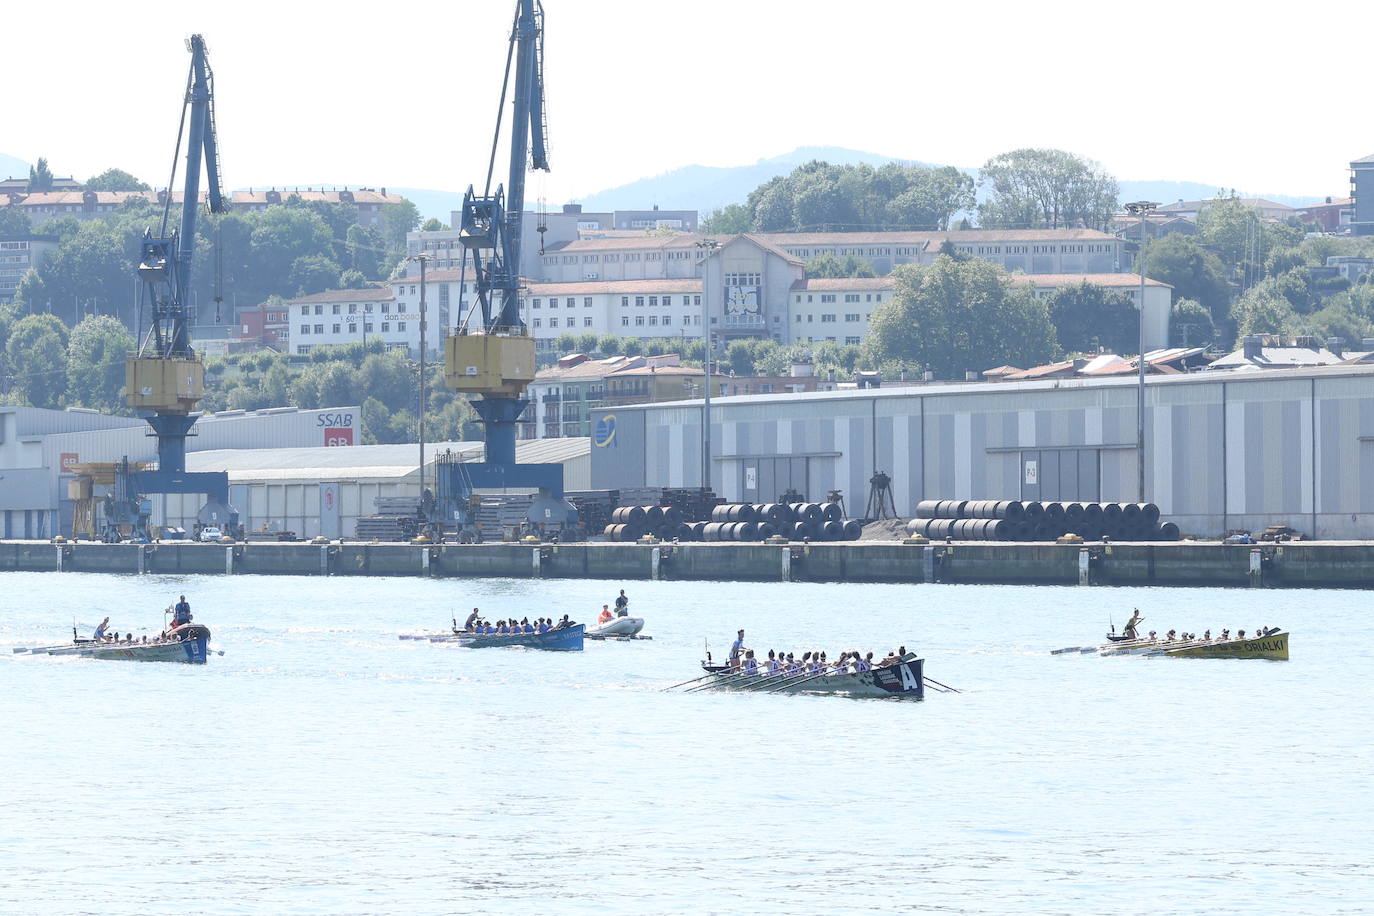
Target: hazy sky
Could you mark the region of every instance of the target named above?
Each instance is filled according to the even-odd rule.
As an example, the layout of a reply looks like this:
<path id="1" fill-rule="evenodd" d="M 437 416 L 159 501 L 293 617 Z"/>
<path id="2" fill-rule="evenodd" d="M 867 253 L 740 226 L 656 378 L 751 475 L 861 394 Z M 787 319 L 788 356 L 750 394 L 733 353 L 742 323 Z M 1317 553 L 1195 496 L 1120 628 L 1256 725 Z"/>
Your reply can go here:
<path id="1" fill-rule="evenodd" d="M 1348 193 L 1347 163 L 1374 151 L 1360 102 L 1365 60 L 1344 37 L 1363 31 L 1372 15 L 1360 5 L 1191 2 L 914 3 L 909 0 L 690 0 L 546 0 L 547 93 L 552 174 L 530 180 L 528 196 L 558 203 L 688 164 L 739 165 L 808 145 L 832 145 L 936 163 L 977 166 L 994 154 L 1025 146 L 1056 146 L 1096 160 L 1120 179 L 1190 180 L 1256 192 L 1320 195 Z M 0 151 L 31 161 L 46 155 L 56 173 L 84 178 L 109 166 L 125 167 L 156 187 L 166 184 L 189 57 L 183 39 L 196 30 L 205 35 L 217 81 L 217 109 L 225 182 L 230 187 L 331 183 L 458 190 L 484 178 L 514 0 L 462 0 L 425 4 L 186 2 L 159 5 L 146 15 L 127 5 L 79 1 L 62 5 L 60 17 L 2 43 L 0 71 L 11 91 Z"/>

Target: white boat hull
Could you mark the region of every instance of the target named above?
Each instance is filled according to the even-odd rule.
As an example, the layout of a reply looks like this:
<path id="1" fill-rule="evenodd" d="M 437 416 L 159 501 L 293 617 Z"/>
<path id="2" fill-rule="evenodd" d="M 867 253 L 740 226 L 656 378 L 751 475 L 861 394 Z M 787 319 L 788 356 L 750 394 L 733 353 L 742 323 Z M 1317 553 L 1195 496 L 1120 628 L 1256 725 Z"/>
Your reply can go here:
<path id="1" fill-rule="evenodd" d="M 644 618 L 626 616 L 613 618 L 603 625 L 592 627 L 587 630 L 587 636 L 633 636 L 639 634 L 645 624 Z"/>

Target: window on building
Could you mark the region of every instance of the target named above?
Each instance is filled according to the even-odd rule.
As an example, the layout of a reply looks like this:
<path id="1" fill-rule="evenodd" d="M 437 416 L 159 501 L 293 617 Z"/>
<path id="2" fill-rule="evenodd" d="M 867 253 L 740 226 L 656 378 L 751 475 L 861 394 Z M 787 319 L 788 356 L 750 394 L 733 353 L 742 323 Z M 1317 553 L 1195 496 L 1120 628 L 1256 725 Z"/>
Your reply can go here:
<path id="1" fill-rule="evenodd" d="M 645 302 L 645 296 L 635 296 L 635 303 L 636 307 L 640 307 L 644 306 Z"/>
<path id="2" fill-rule="evenodd" d="M 364 333 L 372 333 L 374 329 L 373 323 L 367 322 L 364 326 Z"/>
<path id="3" fill-rule="evenodd" d="M 621 296 L 621 307 L 629 307 L 629 296 Z"/>
<path id="4" fill-rule="evenodd" d="M 381 312 L 384 314 L 389 314 L 390 310 L 390 306 L 389 303 L 383 303 L 381 306 Z"/>
<path id="5" fill-rule="evenodd" d="M 845 316 L 845 322 L 859 322 L 861 319 L 861 315 L 858 313 L 847 313 Z"/>
<path id="6" fill-rule="evenodd" d="M 629 326 L 630 322 L 629 316 L 622 316 L 622 326 Z"/>
<path id="7" fill-rule="evenodd" d="M 820 300 L 822 304 L 833 303 L 836 301 L 836 296 L 833 294 L 821 294 Z"/>
<path id="8" fill-rule="evenodd" d="M 856 303 L 860 301 L 860 294 L 854 293 L 847 293 L 844 300 L 847 303 Z"/>
<path id="9" fill-rule="evenodd" d="M 663 296 L 661 303 L 664 306 L 671 306 L 671 296 Z"/>
<path id="10" fill-rule="evenodd" d="M 567 297 L 565 301 L 565 305 L 567 308 L 571 308 L 575 307 L 576 303 L 575 297 Z"/>
<path id="11" fill-rule="evenodd" d="M 845 345 L 858 345 L 860 342 L 860 337 L 856 336 L 845 336 Z"/>
<path id="12" fill-rule="evenodd" d="M 404 301 L 397 303 L 397 312 L 400 314 L 407 314 L 407 305 Z"/>
<path id="13" fill-rule="evenodd" d="M 354 323 L 348 324 L 348 329 L 349 333 L 357 333 L 359 328 L 358 324 Z"/>
<path id="14" fill-rule="evenodd" d="M 390 332 L 390 321 L 385 321 L 381 323 L 381 332 Z"/>
<path id="15" fill-rule="evenodd" d="M 796 322 L 800 324 L 803 320 L 803 315 L 797 313 L 796 318 Z"/>
<path id="16" fill-rule="evenodd" d="M 592 297 L 583 297 L 583 307 L 587 308 L 591 308 L 593 303 Z"/>
<path id="17" fill-rule="evenodd" d="M 662 318 L 662 323 L 664 326 L 668 326 L 672 324 L 672 315 L 664 315 Z"/>
<path id="18" fill-rule="evenodd" d="M 337 304 L 333 304 L 331 307 L 331 314 L 337 315 L 341 313 L 341 305 Z"/>
<path id="19" fill-rule="evenodd" d="M 309 316 L 310 312 L 309 306 L 300 306 L 300 312 L 302 316 Z"/>
<path id="20" fill-rule="evenodd" d="M 535 317 L 532 321 L 533 327 L 538 328 L 542 326 L 542 321 L 540 317 Z"/>
<path id="21" fill-rule="evenodd" d="M 348 309 L 348 314 L 357 314 L 357 304 L 349 304 Z"/>
<path id="22" fill-rule="evenodd" d="M 593 326 L 593 316 L 584 316 L 583 321 L 583 326 L 589 328 Z"/>
<path id="23" fill-rule="evenodd" d="M 397 321 L 397 332 L 406 332 L 406 321 Z"/>
<path id="24" fill-rule="evenodd" d="M 314 315 L 323 315 L 323 305 L 314 305 Z"/>
<path id="25" fill-rule="evenodd" d="M 417 288 L 414 284 L 410 288 L 410 293 L 411 295 L 415 295 L 417 290 Z"/>
<path id="26" fill-rule="evenodd" d="M 639 315 L 635 316 L 635 326 L 643 326 L 645 323 L 645 319 L 643 315 Z"/>
<path id="27" fill-rule="evenodd" d="M 296 348 L 296 353 L 299 355 L 306 355 L 311 348 L 310 345 L 298 345 Z"/>
<path id="28" fill-rule="evenodd" d="M 649 318 L 649 322 L 648 322 L 650 326 L 658 326 L 658 315 L 650 315 Z"/>
<path id="29" fill-rule="evenodd" d="M 310 332 L 310 325 L 304 324 L 300 326 L 300 333 L 303 335 L 308 335 Z"/>
<path id="30" fill-rule="evenodd" d="M 814 323 L 814 315 L 808 314 L 806 317 L 808 323 Z"/>
<path id="31" fill-rule="evenodd" d="M 557 309 L 559 306 L 558 299 L 555 297 L 550 297 L 548 303 L 548 307 L 551 309 Z"/>
<path id="32" fill-rule="evenodd" d="M 836 320 L 836 315 L 833 313 L 823 313 L 821 316 L 822 323 L 834 323 Z"/>
<path id="33" fill-rule="evenodd" d="M 655 307 L 658 305 L 658 296 L 649 296 L 648 306 Z"/>
<path id="34" fill-rule="evenodd" d="M 337 323 L 331 325 L 331 332 L 336 335 L 341 333 L 341 325 Z"/>
<path id="35" fill-rule="evenodd" d="M 559 326 L 559 319 L 555 316 L 551 316 L 549 319 L 549 328 L 555 328 Z"/>
<path id="36" fill-rule="evenodd" d="M 315 324 L 313 330 L 315 334 L 324 334 L 324 324 Z"/>
<path id="37" fill-rule="evenodd" d="M 373 303 L 368 303 L 364 305 L 364 312 L 369 314 L 373 312 Z"/>
<path id="38" fill-rule="evenodd" d="M 697 306 L 701 306 L 701 295 L 697 295 L 693 297 L 693 305 Z"/>

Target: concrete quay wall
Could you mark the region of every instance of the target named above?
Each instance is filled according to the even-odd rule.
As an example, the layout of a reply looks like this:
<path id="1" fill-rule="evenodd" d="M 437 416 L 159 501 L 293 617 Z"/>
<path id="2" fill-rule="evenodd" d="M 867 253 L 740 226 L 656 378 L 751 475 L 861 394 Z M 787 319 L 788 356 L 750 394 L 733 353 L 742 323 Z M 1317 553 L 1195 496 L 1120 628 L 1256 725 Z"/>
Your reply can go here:
<path id="1" fill-rule="evenodd" d="M 0 541 L 0 571 L 42 571 L 177 575 L 206 574 L 562 578 L 763 581 L 966 583 L 1374 588 L 1374 542 L 1304 542 L 1275 545 L 1225 545 L 1214 542 L 1088 544 L 1076 545 L 972 542 L 919 545 L 879 542 L 768 545 L 729 543 L 639 545 L 614 543 L 437 545 L 343 543 L 151 544 L 50 543 L 46 541 Z"/>

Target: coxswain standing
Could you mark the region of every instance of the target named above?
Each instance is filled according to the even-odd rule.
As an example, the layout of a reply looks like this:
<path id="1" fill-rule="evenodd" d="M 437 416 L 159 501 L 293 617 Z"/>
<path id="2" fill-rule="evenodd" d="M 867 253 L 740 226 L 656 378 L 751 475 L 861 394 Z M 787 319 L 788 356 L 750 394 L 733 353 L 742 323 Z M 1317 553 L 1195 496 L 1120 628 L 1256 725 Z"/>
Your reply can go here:
<path id="1" fill-rule="evenodd" d="M 615 604 L 616 616 L 623 617 L 628 615 L 628 608 L 629 600 L 625 593 L 625 589 L 621 589 L 619 595 L 615 600 Z"/>
<path id="2" fill-rule="evenodd" d="M 191 623 L 192 617 L 190 606 L 184 595 L 181 595 L 178 602 L 175 606 L 172 624 L 172 629 Z"/>
<path id="3" fill-rule="evenodd" d="M 728 660 L 732 667 L 737 667 L 741 657 L 746 650 L 744 646 L 744 641 L 745 631 L 741 628 L 737 633 L 737 637 L 732 643 L 729 652 Z"/>
<path id="4" fill-rule="evenodd" d="M 1142 622 L 1144 618 L 1139 612 L 1138 608 L 1133 608 L 1133 612 L 1131 617 L 1124 626 L 1122 634 L 1131 639 L 1138 638 L 1137 629 L 1138 624 Z"/>
<path id="5" fill-rule="evenodd" d="M 96 641 L 102 641 L 106 639 L 106 632 L 109 626 L 110 618 L 107 616 L 97 627 L 93 633 L 93 639 Z"/>
<path id="6" fill-rule="evenodd" d="M 480 615 L 479 609 L 475 607 L 465 621 L 464 628 L 465 631 L 473 631 L 477 625 Z"/>

